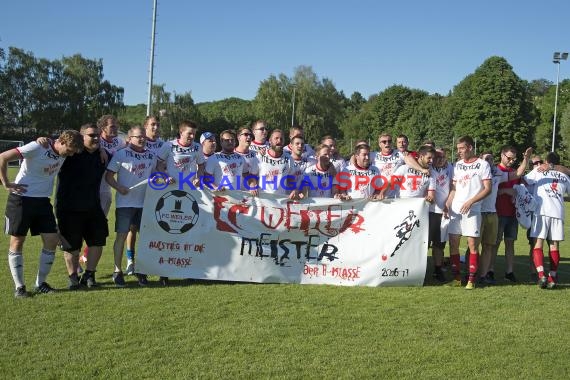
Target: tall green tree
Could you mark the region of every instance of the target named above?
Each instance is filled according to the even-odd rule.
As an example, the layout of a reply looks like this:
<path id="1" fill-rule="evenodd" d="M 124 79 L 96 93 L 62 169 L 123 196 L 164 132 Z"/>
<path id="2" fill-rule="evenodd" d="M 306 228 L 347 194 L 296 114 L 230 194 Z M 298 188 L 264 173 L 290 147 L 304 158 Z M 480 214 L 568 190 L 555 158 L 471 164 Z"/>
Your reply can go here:
<path id="1" fill-rule="evenodd" d="M 455 124 L 454 131 L 457 136 L 464 135 L 469 135 L 476 139 L 480 148 L 497 152 L 502 146 L 507 144 L 516 146 L 521 150 L 533 143 L 536 111 L 532 102 L 532 96 L 526 83 L 513 72 L 512 68 L 503 57 L 491 57 L 484 62 L 474 73 L 469 75 L 454 88 L 451 96 L 452 118 Z"/>
<path id="2" fill-rule="evenodd" d="M 344 113 L 343 105 L 346 100 L 343 94 L 337 91 L 332 81 L 326 78 L 319 79 L 310 66 L 299 66 L 294 71 L 293 79 L 281 74 L 277 77 L 273 75 L 261 83 L 253 103 L 253 110 L 257 118 L 262 118 L 268 121 L 270 127 L 287 130 L 292 123 L 302 125 L 305 131 L 305 139 L 312 144 L 317 144 L 323 135 L 331 134 L 338 136 L 340 132 L 339 126 L 343 119 Z"/>

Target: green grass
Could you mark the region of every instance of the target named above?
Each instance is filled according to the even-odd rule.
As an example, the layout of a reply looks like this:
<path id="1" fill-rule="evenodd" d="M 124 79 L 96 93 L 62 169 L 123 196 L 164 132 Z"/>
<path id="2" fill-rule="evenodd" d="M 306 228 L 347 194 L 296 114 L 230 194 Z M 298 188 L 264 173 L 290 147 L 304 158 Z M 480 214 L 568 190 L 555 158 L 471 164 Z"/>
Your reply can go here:
<path id="1" fill-rule="evenodd" d="M 541 290 L 530 284 L 507 285 L 502 280 L 495 286 L 470 291 L 434 285 L 428 275 L 428 285 L 422 288 L 384 288 L 257 284 L 237 284 L 175 281 L 173 286 L 166 288 L 153 286 L 141 290 L 130 276 L 127 289 L 114 289 L 110 276 L 112 269 L 112 235 L 99 267 L 98 279 L 104 286 L 99 290 L 72 292 L 65 291 L 21 300 L 13 299 L 13 285 L 7 263 L 8 238 L 4 235 L 0 241 L 0 377 L 8 378 L 213 378 L 458 378 L 463 377 L 529 379 L 543 377 L 558 379 L 570 377 L 569 351 L 567 343 L 570 339 L 570 258 L 568 243 L 562 244 L 561 287 L 552 291 Z M 26 284 L 33 287 L 41 239 L 28 237 L 24 251 Z M 528 274 L 528 247 L 523 230 L 516 244 L 516 274 L 523 280 Z M 58 251 L 58 258 L 49 277 L 50 284 L 62 290 L 67 286 L 67 278 L 62 256 Z M 503 259 L 501 246 L 497 274 L 502 273 Z M 0 193 L 0 203 L 5 204 L 6 191 Z"/>

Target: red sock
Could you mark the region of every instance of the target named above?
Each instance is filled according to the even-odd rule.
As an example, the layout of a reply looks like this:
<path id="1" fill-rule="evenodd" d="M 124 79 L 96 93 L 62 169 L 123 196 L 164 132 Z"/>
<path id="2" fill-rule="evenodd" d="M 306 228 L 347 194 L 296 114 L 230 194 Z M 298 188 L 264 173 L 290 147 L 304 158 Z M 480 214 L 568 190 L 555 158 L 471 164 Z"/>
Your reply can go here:
<path id="1" fill-rule="evenodd" d="M 550 269 L 552 272 L 556 272 L 559 264 L 560 259 L 560 255 L 558 250 L 553 250 L 549 252 L 550 265 Z"/>
<path id="2" fill-rule="evenodd" d="M 479 254 L 476 250 L 476 252 L 471 252 L 469 256 L 469 279 L 467 279 L 471 282 L 475 282 L 478 268 L 478 258 Z"/>
<path id="3" fill-rule="evenodd" d="M 460 256 L 456 254 L 452 255 L 450 255 L 450 259 L 451 263 L 452 273 L 454 276 L 455 280 L 459 280 L 461 279 L 460 274 Z"/>
<path id="4" fill-rule="evenodd" d="M 543 253 L 541 248 L 534 248 L 533 251 L 533 260 L 537 273 L 539 279 L 544 276 L 544 272 L 543 263 L 544 258 Z"/>

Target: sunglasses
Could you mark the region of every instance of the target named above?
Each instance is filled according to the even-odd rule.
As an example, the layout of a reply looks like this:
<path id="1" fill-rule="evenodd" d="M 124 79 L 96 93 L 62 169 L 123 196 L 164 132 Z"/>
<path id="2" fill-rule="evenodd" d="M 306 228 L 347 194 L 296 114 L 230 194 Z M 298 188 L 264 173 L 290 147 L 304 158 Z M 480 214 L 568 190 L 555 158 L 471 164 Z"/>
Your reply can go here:
<path id="1" fill-rule="evenodd" d="M 255 130 L 261 131 L 265 131 L 268 129 L 266 128 L 259 128 Z"/>
<path id="2" fill-rule="evenodd" d="M 533 161 L 532 164 L 535 165 L 539 165 L 543 164 L 543 161 L 541 160 L 537 161 Z"/>
<path id="3" fill-rule="evenodd" d="M 241 133 L 240 136 L 252 137 L 251 136 L 253 135 L 250 133 Z"/>
<path id="4" fill-rule="evenodd" d="M 100 136 L 101 135 L 94 133 L 90 133 L 92 134 L 85 134 L 85 136 L 87 136 L 91 138 L 99 138 Z"/>
<path id="5" fill-rule="evenodd" d="M 381 140 L 380 142 L 384 144 L 387 144 L 392 142 L 392 140 Z"/>

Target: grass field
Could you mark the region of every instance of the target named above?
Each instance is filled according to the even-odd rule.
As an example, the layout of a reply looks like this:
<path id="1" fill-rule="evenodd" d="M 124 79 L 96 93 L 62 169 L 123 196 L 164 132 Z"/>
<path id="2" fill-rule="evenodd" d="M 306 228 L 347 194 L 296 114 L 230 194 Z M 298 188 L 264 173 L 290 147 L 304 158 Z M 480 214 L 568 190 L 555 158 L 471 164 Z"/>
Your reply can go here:
<path id="1" fill-rule="evenodd" d="M 104 286 L 97 290 L 71 292 L 63 290 L 52 295 L 38 295 L 28 299 L 13 299 L 13 284 L 7 262 L 8 236 L 2 235 L 0 246 L 0 378 L 52 379 L 71 378 L 401 378 L 430 379 L 434 378 L 531 379 L 541 378 L 566 379 L 570 377 L 570 255 L 568 242 L 561 245 L 560 287 L 554 290 L 541 290 L 527 282 L 511 285 L 500 280 L 497 285 L 472 291 L 435 285 L 429 274 L 426 286 L 419 288 L 386 288 L 208 283 L 173 282 L 172 286 L 165 288 L 153 284 L 148 288 L 139 288 L 133 277 L 128 277 L 127 289 L 116 289 L 111 282 L 113 235 L 109 240 L 99 267 L 98 280 Z M 33 289 L 41 239 L 29 237 L 24 248 L 26 284 Z M 515 272 L 521 280 L 528 280 L 528 247 L 524 231 L 519 230 Z M 62 255 L 60 251 L 48 280 L 55 288 L 65 289 L 68 282 Z M 501 275 L 504 256 L 499 253 L 497 273 Z M 0 193 L 0 208 L 4 209 L 7 193 Z M 567 216 L 566 237 L 570 236 Z"/>

